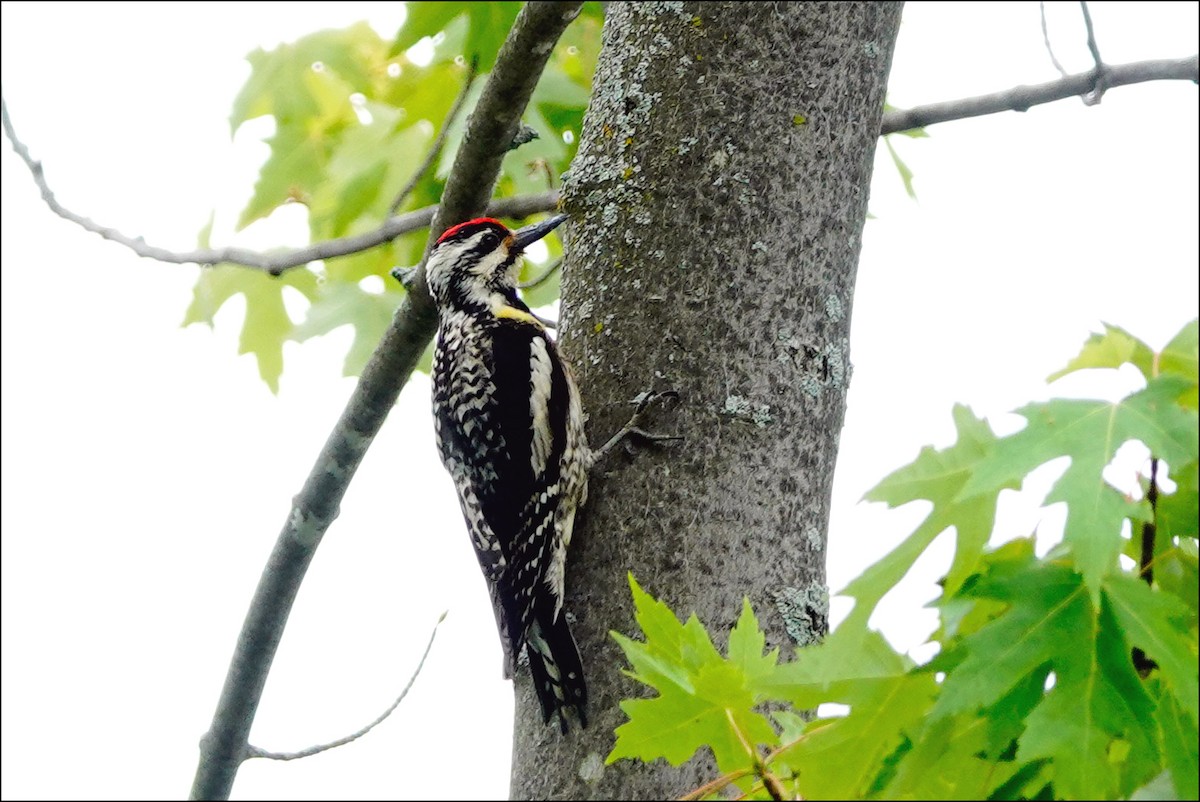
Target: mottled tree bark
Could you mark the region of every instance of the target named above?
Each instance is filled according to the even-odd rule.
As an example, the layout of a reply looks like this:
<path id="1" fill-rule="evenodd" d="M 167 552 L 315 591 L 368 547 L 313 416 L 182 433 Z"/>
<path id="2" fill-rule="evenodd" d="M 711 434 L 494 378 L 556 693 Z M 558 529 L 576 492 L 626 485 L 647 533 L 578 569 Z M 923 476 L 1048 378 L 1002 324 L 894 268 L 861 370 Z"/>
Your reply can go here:
<path id="1" fill-rule="evenodd" d="M 655 411 L 653 427 L 685 436 L 684 443 L 614 455 L 593 473 L 590 500 L 576 530 L 568 574 L 568 603 L 588 673 L 591 726 L 564 736 L 543 724 L 528 681 L 518 681 L 512 798 L 658 799 L 677 796 L 717 775 L 710 759 L 683 767 L 603 762 L 623 717 L 617 702 L 645 690 L 620 673 L 624 658 L 608 631 L 635 632 L 626 572 L 684 616 L 695 611 L 715 634 L 729 629 L 748 595 L 773 646 L 808 642 L 825 632 L 828 603 L 824 564 L 831 487 L 850 371 L 848 342 L 852 296 L 888 70 L 900 17 L 901 3 L 611 3 L 592 97 L 578 153 L 564 186 L 565 208 L 575 216 L 564 276 L 562 342 L 582 387 L 592 443 L 602 444 L 630 415 L 629 399 L 651 387 L 679 392 L 673 411 Z"/>

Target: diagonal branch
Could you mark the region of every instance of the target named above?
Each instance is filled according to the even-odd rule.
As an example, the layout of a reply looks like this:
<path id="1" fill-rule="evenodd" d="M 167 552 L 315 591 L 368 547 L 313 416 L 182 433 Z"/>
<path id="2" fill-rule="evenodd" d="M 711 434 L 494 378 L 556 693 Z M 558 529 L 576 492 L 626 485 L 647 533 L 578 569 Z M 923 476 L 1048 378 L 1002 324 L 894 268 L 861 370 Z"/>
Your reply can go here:
<path id="1" fill-rule="evenodd" d="M 304 575 L 326 530 L 335 518 L 342 498 L 362 459 L 415 366 L 436 325 L 436 315 L 422 268 L 364 371 L 355 390 L 291 508 L 261 578 L 242 628 L 210 730 L 201 741 L 201 754 L 190 796 L 194 799 L 227 799 L 241 762 L 248 757 L 248 736 L 284 626 Z M 500 51 L 466 131 L 431 228 L 427 251 L 445 227 L 485 210 L 499 173 L 499 167 L 556 40 L 579 12 L 582 2 L 529 2 L 521 9 Z"/>
<path id="2" fill-rule="evenodd" d="M 1046 83 L 1029 86 L 1020 86 L 991 94 L 900 110 L 886 111 L 881 126 L 881 134 L 890 134 L 939 123 L 1009 111 L 1025 111 L 1034 106 L 1085 94 L 1096 89 L 1096 71 L 1092 70 Z M 1197 54 L 1186 58 L 1144 61 L 1105 67 L 1105 89 L 1158 80 L 1187 80 L 1196 83 L 1200 78 Z"/>

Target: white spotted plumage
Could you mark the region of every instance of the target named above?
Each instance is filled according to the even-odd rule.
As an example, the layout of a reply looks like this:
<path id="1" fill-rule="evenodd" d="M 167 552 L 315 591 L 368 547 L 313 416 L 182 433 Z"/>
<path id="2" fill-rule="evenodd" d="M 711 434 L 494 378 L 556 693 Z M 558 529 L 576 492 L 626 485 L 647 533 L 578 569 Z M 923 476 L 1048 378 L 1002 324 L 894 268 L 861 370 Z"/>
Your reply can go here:
<path id="1" fill-rule="evenodd" d="M 455 226 L 442 236 L 427 262 L 428 282 L 440 314 L 433 370 L 435 432 L 441 457 L 454 482 L 463 514 L 490 592 L 507 661 L 514 669 L 524 648 L 545 720 L 557 716 L 565 733 L 569 709 L 585 724 L 586 689 L 581 661 L 564 613 L 566 560 L 576 514 L 586 497 L 591 454 L 585 436 L 582 406 L 575 383 L 545 329 L 515 293 L 521 249 L 562 221 L 558 218 L 514 233 L 495 220 L 482 219 Z"/>

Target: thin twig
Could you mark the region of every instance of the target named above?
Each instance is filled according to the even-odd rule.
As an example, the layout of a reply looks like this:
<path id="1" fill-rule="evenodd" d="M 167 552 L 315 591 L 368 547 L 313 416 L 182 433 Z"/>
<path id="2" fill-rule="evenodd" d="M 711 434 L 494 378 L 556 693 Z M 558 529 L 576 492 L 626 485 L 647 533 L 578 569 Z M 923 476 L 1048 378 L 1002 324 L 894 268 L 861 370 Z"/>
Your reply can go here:
<path id="1" fill-rule="evenodd" d="M 18 137 L 4 99 L 0 97 L 4 131 L 16 152 L 29 169 L 45 203 L 55 214 L 99 236 L 127 247 L 138 255 L 167 263 L 208 265 L 231 264 L 258 270 L 277 276 L 289 270 L 316 261 L 359 253 L 386 243 L 405 234 L 429 227 L 439 207 L 434 205 L 391 217 L 378 228 L 361 234 L 318 242 L 301 248 L 263 253 L 237 247 L 175 251 L 149 244 L 140 236 L 132 237 L 112 228 L 100 224 L 63 206 L 58 200 L 46 181 L 42 164 L 32 158 L 27 147 Z M 521 218 L 556 208 L 559 198 L 557 190 L 540 193 L 494 200 L 486 207 L 486 213 L 498 217 Z"/>
<path id="2" fill-rule="evenodd" d="M 715 779 L 704 785 L 697 788 L 680 798 L 681 802 L 685 800 L 697 800 L 708 794 L 716 791 L 737 780 L 754 772 L 753 769 L 738 769 Z M 797 738 L 770 751 L 761 761 L 764 766 L 768 765 L 784 752 L 796 746 L 808 737 L 808 733 L 803 733 Z"/>
<path id="3" fill-rule="evenodd" d="M 766 763 L 756 747 L 749 740 L 738 725 L 731 710 L 726 708 L 726 716 L 732 730 L 742 744 L 751 760 L 754 772 L 763 783 L 764 787 L 775 802 L 782 802 L 786 798 L 785 791 L 778 779 L 769 770 Z"/>
<path id="4" fill-rule="evenodd" d="M 1093 76 L 1093 88 L 1082 97 L 1085 105 L 1091 106 L 1099 103 L 1108 85 L 1107 80 L 1107 68 L 1102 59 L 1099 52 L 1092 20 L 1087 0 L 1080 0 L 1081 10 L 1085 25 L 1087 36 L 1087 44 L 1094 61 Z"/>
<path id="5" fill-rule="evenodd" d="M 760 790 L 766 789 L 766 783 L 760 780 L 750 785 L 750 786 L 746 791 L 733 798 L 733 802 L 739 802 L 750 798 Z"/>
<path id="6" fill-rule="evenodd" d="M 529 289 L 537 287 L 544 283 L 559 269 L 562 263 L 562 259 L 560 258 L 552 261 L 550 265 L 546 267 L 544 271 L 534 278 L 528 281 L 519 283 L 519 289 Z"/>
<path id="7" fill-rule="evenodd" d="M 693 802 L 718 791 L 737 780 L 754 773 L 752 769 L 739 769 L 723 775 L 689 792 L 683 796 L 679 797 L 679 802 Z"/>
<path id="8" fill-rule="evenodd" d="M 478 55 L 473 55 L 469 64 L 463 85 L 458 95 L 443 121 L 441 130 L 422 164 L 416 169 L 406 184 L 398 193 L 389 208 L 389 214 L 394 215 L 407 197 L 420 182 L 424 175 L 440 155 L 451 128 L 465 104 L 478 69 Z"/>
<path id="9" fill-rule="evenodd" d="M 426 647 L 416 668 L 396 700 L 379 716 L 372 722 L 355 732 L 331 742 L 306 748 L 295 752 L 273 752 L 261 749 L 252 745 L 248 745 L 248 758 L 260 758 L 283 761 L 287 761 L 309 757 L 352 742 L 366 734 L 389 717 L 398 707 L 405 698 L 422 670 L 433 644 L 439 626 L 445 619 L 447 612 L 443 612 L 435 624 Z"/>
<path id="10" fill-rule="evenodd" d="M 788 798 L 785 790 L 779 779 L 764 766 L 760 763 L 762 772 L 760 778 L 768 793 L 775 802 L 781 802 Z"/>
<path id="11" fill-rule="evenodd" d="M 283 630 L 305 573 L 324 534 L 333 521 L 352 478 L 432 336 L 436 326 L 436 313 L 421 270 L 364 370 L 344 410 L 289 511 L 247 613 L 208 734 L 201 741 L 200 757 L 190 796 L 194 799 L 227 799 L 246 750 L 248 736 Z M 582 2 L 529 2 L 521 8 L 486 82 L 451 171 L 427 241 L 426 252 L 449 224 L 478 215 L 486 208 L 498 176 L 501 162 L 556 41 L 581 8 Z"/>
<path id="12" fill-rule="evenodd" d="M 1052 64 L 1062 77 L 1067 78 L 1068 74 L 1064 67 L 1058 60 L 1053 50 L 1047 24 L 1046 7 L 1044 0 L 1040 0 L 1039 4 L 1041 27 L 1044 44 Z"/>
<path id="13" fill-rule="evenodd" d="M 1088 4 L 1085 0 L 1080 0 L 1081 10 L 1085 25 L 1087 36 L 1087 44 L 1094 61 L 1095 68 L 1099 70 L 1103 69 L 1104 63 L 1099 52 L 1095 34 L 1094 27 Z"/>
<path id="14" fill-rule="evenodd" d="M 1090 11 L 1086 0 L 1081 0 L 1080 4 L 1086 30 L 1088 47 L 1093 59 L 1092 84 L 1088 91 L 1079 96 L 1086 106 L 1098 104 L 1108 85 L 1106 80 L 1107 70 L 1099 53 Z M 1043 41 L 1052 63 L 1058 72 L 1065 78 L 1069 77 L 1065 69 L 1056 57 L 1052 47 L 1048 30 L 1045 4 L 1044 0 L 1039 3 Z"/>
<path id="15" fill-rule="evenodd" d="M 885 112 L 881 127 L 881 134 L 889 134 L 939 123 L 1009 111 L 1025 111 L 1034 106 L 1085 94 L 1095 86 L 1095 70 L 1038 85 L 1015 87 L 996 93 L 927 105 L 906 110 L 896 109 Z M 1196 82 L 1200 77 L 1200 67 L 1197 54 L 1186 58 L 1145 61 L 1105 67 L 1105 87 L 1110 88 L 1157 80 L 1185 80 Z"/>

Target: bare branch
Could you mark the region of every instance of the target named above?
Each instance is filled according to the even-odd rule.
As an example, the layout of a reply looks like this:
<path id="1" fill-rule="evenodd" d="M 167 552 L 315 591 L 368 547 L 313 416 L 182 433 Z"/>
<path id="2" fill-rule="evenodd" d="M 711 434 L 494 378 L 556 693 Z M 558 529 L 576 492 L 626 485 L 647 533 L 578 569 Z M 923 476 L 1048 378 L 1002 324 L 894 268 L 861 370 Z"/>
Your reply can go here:
<path id="1" fill-rule="evenodd" d="M 379 228 L 362 234 L 318 242 L 301 248 L 262 253 L 239 247 L 174 251 L 147 243 L 142 237 L 132 237 L 110 227 L 104 226 L 63 206 L 57 199 L 46 181 L 42 164 L 32 158 L 27 147 L 19 138 L 12 123 L 5 101 L 0 97 L 4 130 L 14 149 L 29 169 L 45 203 L 55 214 L 99 236 L 127 247 L 138 255 L 167 263 L 208 265 L 231 264 L 263 271 L 275 276 L 315 261 L 334 258 L 362 252 L 386 243 L 400 236 L 430 226 L 438 207 L 434 205 L 389 218 Z M 558 191 L 552 191 L 496 200 L 487 205 L 486 213 L 498 217 L 521 218 L 556 208 L 559 198 Z"/>
<path id="2" fill-rule="evenodd" d="M 239 765 L 247 756 L 247 738 L 289 613 L 305 573 L 319 543 L 335 517 L 349 483 L 434 332 L 437 316 L 424 279 L 421 269 L 362 374 L 354 392 L 293 504 L 256 590 L 238 641 L 209 733 L 202 739 L 200 758 L 190 796 L 194 799 L 228 799 Z M 481 213 L 488 205 L 503 156 L 557 39 L 579 12 L 582 2 L 531 2 L 522 7 L 501 50 L 468 126 L 431 228 L 428 248 L 449 224 Z"/>
<path id="3" fill-rule="evenodd" d="M 362 252 L 430 225 L 440 207 L 430 206 L 387 219 L 379 228 L 363 234 L 319 242 L 301 248 L 262 253 L 236 247 L 173 251 L 146 243 L 142 237 L 131 237 L 113 228 L 102 225 L 61 205 L 46 182 L 41 163 L 33 158 L 14 130 L 5 101 L 1 98 L 4 130 L 14 149 L 29 169 L 44 201 L 55 214 L 109 240 L 125 246 L 138 255 L 168 263 L 209 265 L 232 264 L 276 274 L 317 261 Z M 1024 111 L 1033 106 L 1098 91 L 1101 80 L 1095 70 L 1042 84 L 1017 87 L 987 95 L 886 112 L 880 129 L 883 135 L 934 124 L 1007 111 Z M 1181 59 L 1144 61 L 1103 68 L 1103 87 L 1108 88 L 1158 80 L 1198 80 L 1197 55 Z M 496 200 L 477 210 L 493 216 L 519 218 L 557 208 L 558 191 Z M 512 134 L 502 141 L 512 143 Z M 460 205 L 454 220 L 462 215 Z"/>
<path id="4" fill-rule="evenodd" d="M 293 752 L 271 752 L 251 745 L 247 747 L 247 758 L 260 758 L 283 761 L 287 761 L 309 757 L 350 743 L 366 734 L 389 717 L 398 707 L 405 698 L 422 670 L 431 649 L 439 626 L 445 619 L 447 613 L 443 612 L 434 626 L 423 654 L 414 672 L 396 700 L 383 713 L 370 723 L 355 732 L 334 741 Z"/>
<path id="5" fill-rule="evenodd" d="M 471 59 L 460 93 L 447 113 L 440 131 L 433 145 L 422 164 L 416 169 L 404 187 L 400 190 L 389 208 L 389 212 L 394 215 L 407 197 L 415 188 L 431 165 L 435 162 L 442 150 L 451 128 L 465 104 L 478 69 L 478 55 L 474 55 Z"/>
<path id="6" fill-rule="evenodd" d="M 884 135 L 949 121 L 981 116 L 1007 111 L 1025 111 L 1034 106 L 1084 94 L 1092 90 L 1096 81 L 1094 70 L 1045 83 L 1031 86 L 1020 86 L 996 93 L 902 110 L 891 110 L 884 114 L 880 132 Z M 1181 59 L 1151 60 L 1107 67 L 1105 71 L 1107 88 L 1159 80 L 1185 80 L 1196 82 L 1200 77 L 1197 54 Z"/>
<path id="7" fill-rule="evenodd" d="M 704 798 L 719 791 L 739 779 L 753 773 L 753 769 L 742 768 L 725 774 L 711 781 L 692 790 L 679 798 L 680 802 L 693 802 Z"/>

